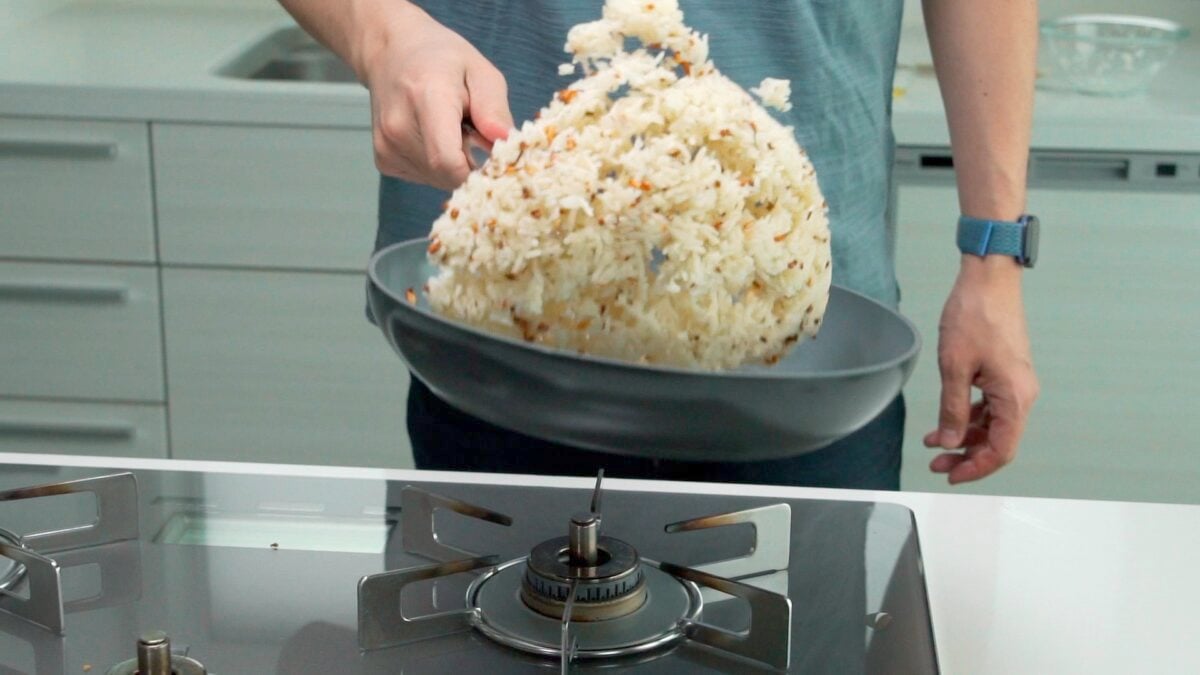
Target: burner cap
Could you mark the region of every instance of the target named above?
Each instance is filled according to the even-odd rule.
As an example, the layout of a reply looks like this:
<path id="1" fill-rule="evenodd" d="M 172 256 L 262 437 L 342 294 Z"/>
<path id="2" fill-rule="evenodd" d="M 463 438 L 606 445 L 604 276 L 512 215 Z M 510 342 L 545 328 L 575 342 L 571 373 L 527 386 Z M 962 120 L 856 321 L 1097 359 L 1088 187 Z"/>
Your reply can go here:
<path id="1" fill-rule="evenodd" d="M 577 643 L 576 657 L 585 659 L 602 658 L 648 653 L 685 638 L 685 626 L 698 617 L 703 607 L 703 601 L 694 583 L 676 578 L 652 565 L 640 566 L 643 575 L 642 592 L 646 600 L 639 609 L 614 620 L 578 621 L 582 606 L 577 599 L 572 612 L 571 636 Z M 478 611 L 478 629 L 491 639 L 526 652 L 546 656 L 561 656 L 562 616 L 554 617 L 532 609 L 526 596 L 524 579 L 528 576 L 528 559 L 517 559 L 500 565 L 477 578 L 467 593 L 468 606 Z M 522 585 L 521 600 L 513 589 Z"/>
<path id="2" fill-rule="evenodd" d="M 596 621 L 624 616 L 640 608 L 646 599 L 644 575 L 639 557 L 635 549 L 624 541 L 601 535 L 595 540 L 595 565 L 581 564 L 571 556 L 569 537 L 558 537 L 539 544 L 530 554 L 521 586 L 521 596 L 526 605 L 540 613 L 555 618 L 561 618 L 573 582 L 576 587 L 572 618 L 579 621 Z"/>

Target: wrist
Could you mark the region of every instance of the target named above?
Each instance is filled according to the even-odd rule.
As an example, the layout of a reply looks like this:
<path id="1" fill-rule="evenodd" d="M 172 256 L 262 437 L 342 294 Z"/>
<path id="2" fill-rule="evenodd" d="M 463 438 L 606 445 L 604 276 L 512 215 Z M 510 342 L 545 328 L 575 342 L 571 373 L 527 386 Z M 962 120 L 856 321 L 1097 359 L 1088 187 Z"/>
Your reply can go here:
<path id="1" fill-rule="evenodd" d="M 429 18 L 425 12 L 407 0 L 354 0 L 349 4 L 352 16 L 347 61 L 362 83 L 369 83 L 369 76 L 380 54 L 385 53 L 389 45 L 394 45 L 401 37 L 401 31 L 415 31 L 420 22 Z"/>
<path id="2" fill-rule="evenodd" d="M 966 282 L 988 285 L 1015 285 L 1019 286 L 1024 268 L 1017 260 L 1009 256 L 999 255 L 978 256 L 971 254 L 961 254 L 960 263 L 959 277 Z"/>

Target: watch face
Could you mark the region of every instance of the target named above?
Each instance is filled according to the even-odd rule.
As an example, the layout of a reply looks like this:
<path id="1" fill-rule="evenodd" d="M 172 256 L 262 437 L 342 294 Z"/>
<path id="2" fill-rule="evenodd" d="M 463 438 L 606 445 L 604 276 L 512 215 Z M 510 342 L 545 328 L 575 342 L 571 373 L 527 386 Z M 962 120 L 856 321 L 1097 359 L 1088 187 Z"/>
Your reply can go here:
<path id="1" fill-rule="evenodd" d="M 1040 235 L 1040 221 L 1036 216 L 1028 215 L 1022 219 L 1025 225 L 1023 239 L 1023 257 L 1022 262 L 1025 267 L 1030 268 L 1035 266 L 1038 256 L 1038 251 Z"/>

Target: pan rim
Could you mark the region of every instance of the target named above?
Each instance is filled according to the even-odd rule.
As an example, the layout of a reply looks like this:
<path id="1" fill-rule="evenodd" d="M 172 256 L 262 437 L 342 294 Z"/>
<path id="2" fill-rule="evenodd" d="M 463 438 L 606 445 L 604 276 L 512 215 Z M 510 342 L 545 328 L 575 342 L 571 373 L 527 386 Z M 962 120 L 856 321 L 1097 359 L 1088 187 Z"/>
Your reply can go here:
<path id="1" fill-rule="evenodd" d="M 739 369 L 725 370 L 704 370 L 657 364 L 640 364 L 601 355 L 581 354 L 562 349 L 524 341 L 501 335 L 443 316 L 428 308 L 410 303 L 398 292 L 382 282 L 378 272 L 379 262 L 397 250 L 418 247 L 424 252 L 430 238 L 423 237 L 390 244 L 374 252 L 370 258 L 366 270 L 371 285 L 390 298 L 404 311 L 410 311 L 449 328 L 551 358 L 638 373 L 656 373 L 677 376 L 753 381 L 774 380 L 796 381 L 801 380 L 817 381 L 850 378 L 873 375 L 895 369 L 907 363 L 919 354 L 922 346 L 922 337 L 915 324 L 900 312 L 860 292 L 838 285 L 830 287 L 866 302 L 878 309 L 899 319 L 913 339 L 911 345 L 899 355 L 873 364 L 848 368 L 810 372 L 750 371 Z"/>

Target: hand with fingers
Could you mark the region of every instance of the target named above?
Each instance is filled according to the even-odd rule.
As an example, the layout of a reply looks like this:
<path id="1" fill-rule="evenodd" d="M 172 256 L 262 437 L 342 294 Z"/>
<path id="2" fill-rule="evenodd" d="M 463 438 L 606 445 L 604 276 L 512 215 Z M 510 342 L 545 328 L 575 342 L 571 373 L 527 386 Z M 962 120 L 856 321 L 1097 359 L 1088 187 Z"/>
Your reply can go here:
<path id="1" fill-rule="evenodd" d="M 473 165 L 467 140 L 489 150 L 492 143 L 505 137 L 514 124 L 508 107 L 506 81 L 501 73 L 466 40 L 411 5 L 402 24 L 402 39 L 380 39 L 364 49 L 360 61 L 362 78 L 370 91 L 375 159 L 378 169 L 384 174 L 449 190 L 463 183 Z"/>
<path id="2" fill-rule="evenodd" d="M 945 306 L 939 327 L 938 362 L 943 383 L 938 428 L 924 436 L 925 447 L 947 450 L 932 459 L 930 470 L 946 474 L 951 484 L 977 480 L 993 473 L 1013 460 L 1039 387 L 1033 367 L 1020 286 L 1021 267 L 1011 259 L 992 257 L 985 259 L 973 257 L 965 261 Z M 982 399 L 971 403 L 972 387 L 982 391 Z"/>

